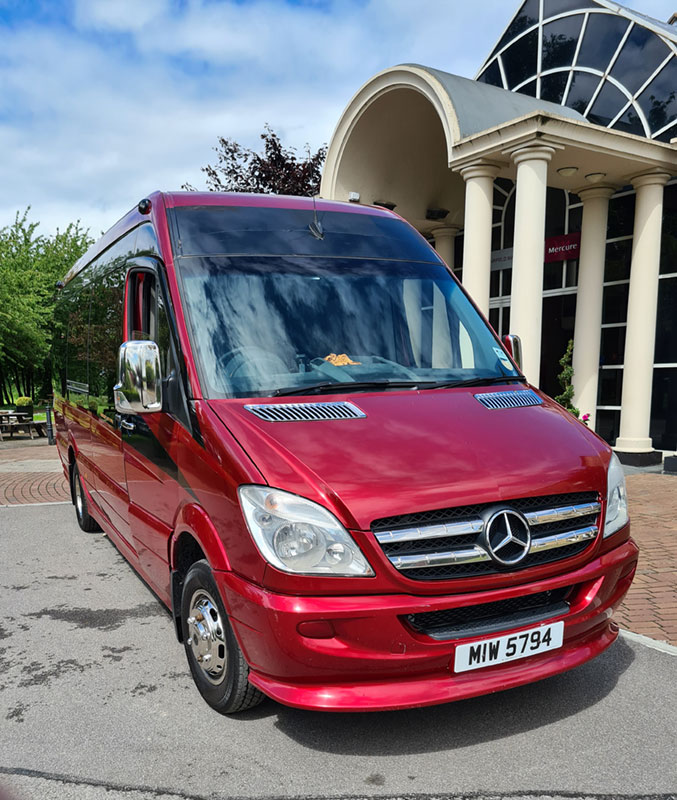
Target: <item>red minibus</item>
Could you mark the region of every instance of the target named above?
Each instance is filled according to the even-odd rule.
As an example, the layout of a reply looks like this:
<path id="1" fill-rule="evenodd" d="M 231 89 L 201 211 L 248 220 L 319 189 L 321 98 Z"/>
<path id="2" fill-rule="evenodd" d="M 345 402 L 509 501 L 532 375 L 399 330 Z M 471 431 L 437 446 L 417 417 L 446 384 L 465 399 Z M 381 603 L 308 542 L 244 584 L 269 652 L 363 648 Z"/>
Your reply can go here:
<path id="1" fill-rule="evenodd" d="M 222 714 L 249 709 L 265 696 L 300 708 L 342 711 L 396 709 L 436 704 L 513 687 L 571 669 L 602 653 L 619 634 L 611 615 L 631 586 L 639 551 L 630 536 L 623 470 L 608 445 L 525 379 L 520 371 L 516 337 L 501 342 L 430 244 L 401 218 L 385 209 L 311 199 L 190 192 L 152 194 L 107 232 L 67 274 L 57 303 L 53 370 L 57 442 L 81 529 L 105 532 L 171 612 L 195 682 L 205 701 Z"/>

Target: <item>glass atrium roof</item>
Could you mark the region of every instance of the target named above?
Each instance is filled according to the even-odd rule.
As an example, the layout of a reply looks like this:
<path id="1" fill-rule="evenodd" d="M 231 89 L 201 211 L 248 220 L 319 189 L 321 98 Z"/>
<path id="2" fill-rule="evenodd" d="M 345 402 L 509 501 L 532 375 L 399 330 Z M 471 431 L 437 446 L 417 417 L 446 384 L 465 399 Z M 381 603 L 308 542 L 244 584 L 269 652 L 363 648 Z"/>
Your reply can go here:
<path id="1" fill-rule="evenodd" d="M 657 21 L 608 0 L 525 0 L 507 28 L 493 52 L 480 70 L 477 80 L 574 109 L 595 124 L 664 141 L 677 136 L 677 27 Z"/>

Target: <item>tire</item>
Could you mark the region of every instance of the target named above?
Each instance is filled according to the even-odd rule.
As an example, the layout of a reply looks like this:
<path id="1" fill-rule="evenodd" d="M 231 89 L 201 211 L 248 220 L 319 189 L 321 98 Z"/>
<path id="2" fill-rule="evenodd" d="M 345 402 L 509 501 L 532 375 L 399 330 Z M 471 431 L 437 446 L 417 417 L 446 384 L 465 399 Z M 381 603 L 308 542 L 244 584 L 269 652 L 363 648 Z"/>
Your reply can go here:
<path id="1" fill-rule="evenodd" d="M 101 532 L 101 528 L 94 518 L 90 516 L 85 492 L 83 487 L 76 462 L 73 466 L 71 478 L 72 486 L 72 495 L 75 508 L 77 521 L 81 529 L 86 532 Z"/>
<path id="2" fill-rule="evenodd" d="M 191 565 L 184 581 L 181 602 L 181 623 L 185 651 L 192 676 L 200 694 L 211 707 L 222 714 L 234 714 L 254 707 L 264 699 L 264 695 L 248 682 L 249 668 L 235 637 L 209 565 L 204 559 Z"/>

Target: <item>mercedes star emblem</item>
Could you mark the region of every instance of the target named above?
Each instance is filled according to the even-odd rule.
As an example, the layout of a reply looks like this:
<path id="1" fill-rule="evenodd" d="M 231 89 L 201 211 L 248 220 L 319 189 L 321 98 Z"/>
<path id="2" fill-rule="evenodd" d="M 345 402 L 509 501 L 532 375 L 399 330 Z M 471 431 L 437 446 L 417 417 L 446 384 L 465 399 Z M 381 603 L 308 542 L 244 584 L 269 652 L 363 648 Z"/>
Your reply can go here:
<path id="1" fill-rule="evenodd" d="M 483 536 L 485 549 L 494 562 L 503 566 L 513 566 L 519 563 L 528 555 L 531 545 L 531 535 L 529 525 L 524 516 L 515 510 L 503 508 L 496 511 L 489 517 L 485 524 Z"/>

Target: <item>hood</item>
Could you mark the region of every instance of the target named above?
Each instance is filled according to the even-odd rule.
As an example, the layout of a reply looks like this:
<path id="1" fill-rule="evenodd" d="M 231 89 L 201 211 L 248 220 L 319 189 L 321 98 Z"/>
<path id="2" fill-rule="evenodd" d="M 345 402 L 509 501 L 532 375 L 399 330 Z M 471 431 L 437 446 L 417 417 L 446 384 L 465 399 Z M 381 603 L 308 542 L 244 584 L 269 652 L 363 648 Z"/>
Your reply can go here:
<path id="1" fill-rule="evenodd" d="M 544 405 L 502 409 L 488 409 L 473 396 L 488 390 L 473 387 L 442 390 L 366 393 L 311 397 L 307 402 L 349 401 L 367 415 L 361 419 L 291 422 L 269 422 L 244 409 L 247 403 L 304 403 L 301 398 L 208 401 L 216 414 L 242 445 L 270 485 L 304 496 L 329 507 L 349 529 L 368 530 L 374 519 L 460 505 L 501 501 L 522 497 L 585 491 L 606 492 L 606 470 L 609 458 L 609 446 L 543 394 Z"/>

